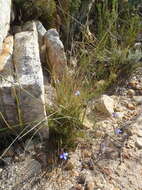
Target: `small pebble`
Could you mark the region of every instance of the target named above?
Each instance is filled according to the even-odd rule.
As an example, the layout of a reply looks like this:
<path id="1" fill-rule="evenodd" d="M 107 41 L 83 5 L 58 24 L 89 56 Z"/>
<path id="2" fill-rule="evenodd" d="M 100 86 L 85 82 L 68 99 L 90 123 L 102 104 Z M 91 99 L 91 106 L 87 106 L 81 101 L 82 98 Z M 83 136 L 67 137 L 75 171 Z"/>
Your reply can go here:
<path id="1" fill-rule="evenodd" d="M 136 141 L 135 145 L 140 149 L 142 149 L 142 138 L 137 138 Z"/>
<path id="2" fill-rule="evenodd" d="M 130 103 L 128 103 L 127 106 L 127 108 L 131 110 L 135 110 L 136 109 L 134 105 Z"/>
<path id="3" fill-rule="evenodd" d="M 72 170 L 74 167 L 74 163 L 70 160 L 68 160 L 65 166 L 65 170 Z"/>
<path id="4" fill-rule="evenodd" d="M 86 185 L 86 186 L 85 190 L 94 190 L 95 185 L 94 182 L 88 182 Z"/>
<path id="5" fill-rule="evenodd" d="M 129 96 L 133 97 L 135 95 L 135 91 L 133 89 L 129 89 L 127 93 Z"/>

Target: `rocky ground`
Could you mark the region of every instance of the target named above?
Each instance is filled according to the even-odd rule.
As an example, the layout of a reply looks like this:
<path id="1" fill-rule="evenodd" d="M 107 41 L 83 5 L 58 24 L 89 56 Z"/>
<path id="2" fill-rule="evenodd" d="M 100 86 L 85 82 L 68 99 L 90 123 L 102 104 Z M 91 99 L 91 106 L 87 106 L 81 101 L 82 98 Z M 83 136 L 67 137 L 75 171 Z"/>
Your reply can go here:
<path id="1" fill-rule="evenodd" d="M 81 138 L 77 139 L 78 145 L 75 151 L 69 153 L 68 159 L 57 164 L 56 160 L 54 160 L 54 156 L 51 158 L 47 153 L 45 146 L 43 147 L 42 143 L 38 143 L 30 139 L 20 145 L 12 145 L 8 151 L 5 154 L 1 162 L 0 175 L 0 190 L 63 190 L 61 189 L 68 190 L 142 190 L 142 113 L 142 68 L 139 68 L 122 87 L 117 88 L 113 95 L 109 96 L 112 101 L 106 103 L 106 110 L 101 110 L 101 112 L 96 112 L 90 106 L 85 123 L 86 127 L 86 139 Z M 96 123 L 94 125 L 91 119 L 90 113 L 96 115 Z"/>

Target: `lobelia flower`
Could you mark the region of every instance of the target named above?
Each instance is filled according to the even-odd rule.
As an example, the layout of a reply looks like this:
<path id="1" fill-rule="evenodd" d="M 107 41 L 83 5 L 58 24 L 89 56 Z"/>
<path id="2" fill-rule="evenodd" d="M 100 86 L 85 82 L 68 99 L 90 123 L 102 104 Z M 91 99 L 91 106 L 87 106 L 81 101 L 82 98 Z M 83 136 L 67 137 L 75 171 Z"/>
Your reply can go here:
<path id="1" fill-rule="evenodd" d="M 60 159 L 67 160 L 68 156 L 68 153 L 66 152 L 62 152 L 64 153 L 60 154 Z"/>
<path id="2" fill-rule="evenodd" d="M 113 112 L 112 115 L 113 117 L 117 117 L 117 113 L 115 112 Z"/>
<path id="3" fill-rule="evenodd" d="M 115 130 L 115 134 L 117 134 L 118 135 L 123 133 L 123 130 L 119 128 L 116 128 Z"/>

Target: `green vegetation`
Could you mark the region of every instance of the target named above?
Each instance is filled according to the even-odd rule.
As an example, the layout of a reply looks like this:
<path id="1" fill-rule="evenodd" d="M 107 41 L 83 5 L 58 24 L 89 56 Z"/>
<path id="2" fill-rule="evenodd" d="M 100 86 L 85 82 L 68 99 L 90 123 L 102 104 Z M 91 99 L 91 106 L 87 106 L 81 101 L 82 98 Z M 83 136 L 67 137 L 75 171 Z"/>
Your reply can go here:
<path id="1" fill-rule="evenodd" d="M 42 21 L 42 22 L 47 28 L 49 27 L 53 27 L 55 23 L 56 11 L 56 4 L 54 0 L 37 0 L 33 1 L 21 0 L 13 0 L 14 3 L 17 10 L 17 12 L 19 12 L 20 19 L 19 22 L 26 21 L 34 19 L 38 19 Z"/>
<path id="2" fill-rule="evenodd" d="M 140 50 L 137 50 L 134 46 L 136 41 L 136 37 L 140 30 L 140 18 L 136 10 L 136 3 L 133 8 L 133 2 L 128 3 L 127 1 L 119 0 L 94 1 L 94 3 L 90 0 L 37 0 L 33 1 L 21 0 L 13 0 L 20 18 L 21 23 L 33 19 L 39 19 L 47 29 L 54 26 L 57 27 L 56 23 L 60 20 L 61 22 L 58 29 L 62 38 L 65 48 L 69 51 L 71 55 L 77 58 L 77 66 L 73 70 L 73 74 L 70 76 L 65 74 L 61 82 L 55 84 L 57 96 L 55 104 L 56 104 L 55 108 L 46 111 L 49 115 L 50 139 L 54 141 L 55 146 L 64 147 L 74 147 L 75 138 L 83 135 L 82 131 L 83 127 L 83 121 L 86 109 L 86 105 L 90 98 L 97 96 L 106 90 L 111 87 L 112 83 L 116 83 L 122 76 L 127 75 L 137 66 L 141 57 Z M 57 17 L 61 18 L 58 21 Z"/>
<path id="3" fill-rule="evenodd" d="M 65 74 L 61 82 L 56 84 L 55 85 L 57 96 L 55 103 L 56 107 L 52 110 L 48 110 L 48 108 L 47 107 L 47 112 L 50 116 L 52 113 L 52 115 L 49 119 L 50 135 L 51 139 L 55 145 L 55 146 L 59 145 L 61 147 L 71 147 L 73 148 L 75 144 L 74 145 L 75 138 L 83 134 L 79 131 L 84 127 L 82 123 L 84 118 L 85 108 L 86 108 L 85 103 L 87 93 L 83 90 L 82 84 L 81 80 L 76 80 L 76 75 L 72 76 L 66 75 Z"/>
<path id="4" fill-rule="evenodd" d="M 69 147 L 73 145 L 74 140 L 81 130 L 83 126 L 81 117 L 83 112 L 85 113 L 85 105 L 89 99 L 99 95 L 109 88 L 120 79 L 127 75 L 138 66 L 141 55 L 140 50 L 136 50 L 134 46 L 138 32 L 140 31 L 140 19 L 135 10 L 132 6 L 125 2 L 124 3 L 116 0 L 106 1 L 103 3 L 98 3 L 92 6 L 93 10 L 89 12 L 91 17 L 92 12 L 95 12 L 94 19 L 95 24 L 85 25 L 83 26 L 79 37 L 73 36 L 74 40 L 72 44 L 73 49 L 71 49 L 73 54 L 78 59 L 77 67 L 73 69 L 75 74 L 70 78 L 66 77 L 60 83 L 56 85 L 57 96 L 57 100 L 56 104 L 57 106 L 56 110 L 52 111 L 53 114 L 49 124 L 51 132 L 51 136 L 55 136 L 58 143 L 63 147 Z M 81 95 L 79 96 L 75 96 L 75 90 L 79 90 Z M 91 30 L 95 25 L 95 30 Z"/>
<path id="5" fill-rule="evenodd" d="M 92 36 L 96 36 L 94 41 L 86 38 L 84 38 L 84 41 L 80 43 L 80 57 L 79 55 L 80 60 L 78 64 L 82 67 L 82 72 L 84 72 L 87 77 L 87 81 L 89 81 L 89 87 L 92 82 L 93 77 L 93 84 L 100 80 L 108 81 L 108 84 L 105 84 L 105 87 L 109 87 L 111 83 L 117 80 L 121 75 L 125 73 L 125 75 L 129 74 L 134 68 L 138 62 L 139 59 L 141 58 L 139 52 L 135 50 L 134 46 L 137 34 L 140 30 L 140 18 L 128 4 L 119 4 L 117 0 L 110 1 L 106 1 L 102 4 L 103 3 L 97 3 L 94 9 L 96 10 L 95 27 L 96 29 Z"/>

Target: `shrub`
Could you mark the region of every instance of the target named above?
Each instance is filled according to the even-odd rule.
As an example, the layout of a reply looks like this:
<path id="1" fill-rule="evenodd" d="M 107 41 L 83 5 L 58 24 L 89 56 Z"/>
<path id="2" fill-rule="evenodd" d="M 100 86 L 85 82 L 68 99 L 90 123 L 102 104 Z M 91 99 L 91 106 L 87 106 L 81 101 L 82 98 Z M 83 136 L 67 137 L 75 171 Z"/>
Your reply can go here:
<path id="1" fill-rule="evenodd" d="M 120 77 L 122 73 L 126 75 L 130 73 L 136 65 L 140 58 L 140 54 L 135 50 L 134 45 L 137 35 L 140 30 L 140 18 L 128 3 L 122 4 L 117 0 L 113 0 L 111 1 L 107 1 L 96 4 L 93 10 L 96 11 L 95 20 L 96 24 L 96 28 L 94 36 L 96 37 L 94 41 L 90 41 L 84 37 L 83 39 L 84 41 L 79 43 L 80 50 L 79 59 L 80 59 L 78 64 L 82 72 L 86 77 L 87 84 L 89 88 L 95 86 L 95 83 L 100 80 L 105 80 L 106 84 L 103 86 L 104 90 Z"/>
<path id="2" fill-rule="evenodd" d="M 52 139 L 55 144 L 55 146 L 66 147 L 73 147 L 74 145 L 75 139 L 80 133 L 83 126 L 82 122 L 83 120 L 83 113 L 85 110 L 85 108 L 86 92 L 84 92 L 82 87 L 81 80 L 77 80 L 74 75 L 73 77 L 65 75 L 64 76 L 61 82 L 56 84 L 55 85 L 57 95 L 56 102 L 56 108 L 52 110 L 46 110 L 49 114 L 53 113 L 52 117 L 50 117 L 49 122 L 50 131 L 50 135 L 51 141 Z"/>
<path id="3" fill-rule="evenodd" d="M 26 21 L 34 19 L 38 19 L 42 21 L 44 25 L 48 28 L 52 26 L 54 23 L 56 15 L 56 5 L 55 0 L 37 0 L 33 1 L 19 0 L 14 0 L 14 3 L 17 10 L 19 12 L 20 9 L 21 11 L 22 12 L 18 14 L 21 14 L 21 19 L 22 21 Z"/>

